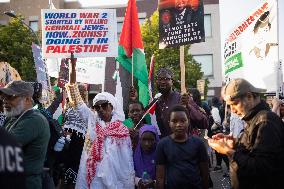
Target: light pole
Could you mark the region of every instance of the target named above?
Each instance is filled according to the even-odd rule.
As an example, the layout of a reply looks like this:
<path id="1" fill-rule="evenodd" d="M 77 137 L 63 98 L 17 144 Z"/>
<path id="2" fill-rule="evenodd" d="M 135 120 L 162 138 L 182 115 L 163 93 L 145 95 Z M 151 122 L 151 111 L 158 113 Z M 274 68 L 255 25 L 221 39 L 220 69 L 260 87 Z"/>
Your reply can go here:
<path id="1" fill-rule="evenodd" d="M 29 29 L 35 36 L 37 40 L 39 46 L 41 47 L 41 43 L 38 37 L 38 36 L 32 28 L 21 19 L 15 15 L 16 14 L 12 11 L 7 11 L 3 13 L 10 17 L 14 18 L 18 20 L 24 25 L 29 28 Z"/>

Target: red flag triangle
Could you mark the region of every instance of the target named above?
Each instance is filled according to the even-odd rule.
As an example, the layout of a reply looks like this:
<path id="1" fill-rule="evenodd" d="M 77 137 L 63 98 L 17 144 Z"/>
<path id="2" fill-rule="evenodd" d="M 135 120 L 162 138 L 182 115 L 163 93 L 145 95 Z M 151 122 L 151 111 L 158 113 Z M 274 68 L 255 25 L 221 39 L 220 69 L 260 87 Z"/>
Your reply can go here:
<path id="1" fill-rule="evenodd" d="M 139 22 L 138 15 L 137 11 L 136 0 L 129 0 L 128 3 L 125 16 L 121 34 L 120 36 L 119 45 L 123 46 L 127 56 L 130 57 L 132 56 L 133 48 L 138 48 L 143 49 L 143 44 L 142 39 Z"/>

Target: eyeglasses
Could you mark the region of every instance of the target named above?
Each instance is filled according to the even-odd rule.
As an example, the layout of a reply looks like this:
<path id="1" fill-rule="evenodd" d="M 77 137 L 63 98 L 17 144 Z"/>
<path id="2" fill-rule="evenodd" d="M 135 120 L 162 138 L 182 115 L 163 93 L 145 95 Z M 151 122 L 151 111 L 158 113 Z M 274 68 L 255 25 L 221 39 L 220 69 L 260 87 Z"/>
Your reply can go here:
<path id="1" fill-rule="evenodd" d="M 104 110 L 106 110 L 108 106 L 108 104 L 110 103 L 106 102 L 104 103 L 103 103 L 99 105 L 94 105 L 93 108 L 97 111 L 98 111 L 102 108 Z"/>
<path id="2" fill-rule="evenodd" d="M 158 77 L 157 80 L 160 81 L 170 81 L 171 79 L 172 78 L 164 77 Z"/>

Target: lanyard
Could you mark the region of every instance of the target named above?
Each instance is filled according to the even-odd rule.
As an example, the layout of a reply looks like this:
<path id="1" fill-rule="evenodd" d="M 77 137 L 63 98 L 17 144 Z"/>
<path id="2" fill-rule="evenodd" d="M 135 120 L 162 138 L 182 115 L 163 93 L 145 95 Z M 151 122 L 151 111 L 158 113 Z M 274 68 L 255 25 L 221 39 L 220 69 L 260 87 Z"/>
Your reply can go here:
<path id="1" fill-rule="evenodd" d="M 8 131 L 10 134 L 11 129 L 15 126 L 22 116 L 29 111 L 33 109 L 31 108 L 32 109 L 28 109 L 23 112 L 11 126 L 9 127 Z"/>

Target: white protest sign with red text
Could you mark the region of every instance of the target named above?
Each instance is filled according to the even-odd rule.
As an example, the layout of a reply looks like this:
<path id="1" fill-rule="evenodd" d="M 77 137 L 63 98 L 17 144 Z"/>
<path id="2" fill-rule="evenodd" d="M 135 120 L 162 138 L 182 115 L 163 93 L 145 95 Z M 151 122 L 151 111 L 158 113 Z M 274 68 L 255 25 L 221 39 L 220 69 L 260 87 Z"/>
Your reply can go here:
<path id="1" fill-rule="evenodd" d="M 277 90 L 277 80 L 276 67 L 279 60 L 278 53 L 278 43 L 277 34 L 278 30 L 277 13 L 277 0 L 264 0 L 256 6 L 254 10 L 247 13 L 246 17 L 240 20 L 239 22 L 226 37 L 223 54 L 224 62 L 224 71 L 227 79 L 242 78 L 246 79 L 258 88 L 265 88 L 269 93 Z"/>
<path id="2" fill-rule="evenodd" d="M 71 53 L 74 52 L 75 57 L 115 57 L 118 55 L 117 32 L 116 11 L 112 9 L 44 9 L 41 11 L 42 21 L 42 52 L 44 58 L 69 58 Z"/>

